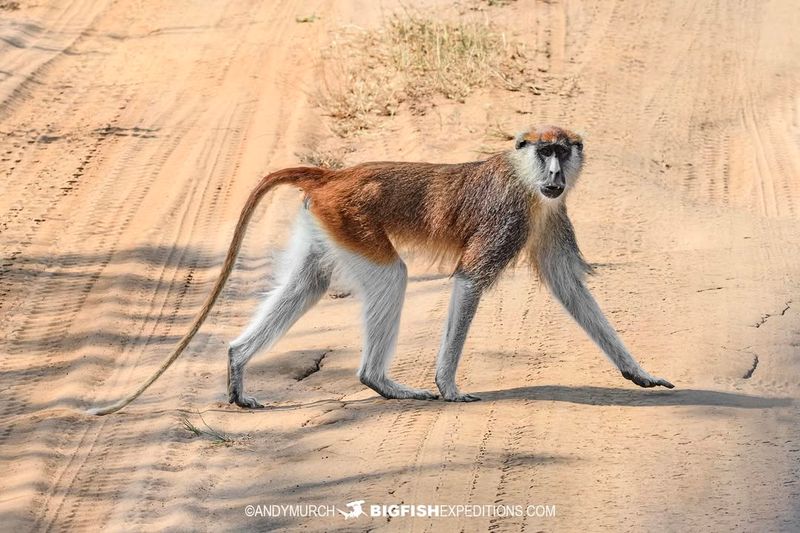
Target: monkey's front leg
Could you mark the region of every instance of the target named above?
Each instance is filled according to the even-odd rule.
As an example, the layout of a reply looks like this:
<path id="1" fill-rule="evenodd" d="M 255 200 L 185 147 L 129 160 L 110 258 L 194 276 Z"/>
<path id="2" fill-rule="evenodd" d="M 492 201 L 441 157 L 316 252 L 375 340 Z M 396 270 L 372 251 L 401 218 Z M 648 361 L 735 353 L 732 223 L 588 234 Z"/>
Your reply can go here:
<path id="1" fill-rule="evenodd" d="M 546 250 L 539 256 L 540 271 L 542 276 L 554 295 L 578 323 L 619 369 L 624 377 L 642 387 L 663 386 L 669 388 L 674 387 L 671 383 L 663 379 L 652 376 L 642 368 L 630 354 L 604 315 L 583 281 L 585 266 L 577 251 L 569 246 L 559 246 Z"/>
<path id="2" fill-rule="evenodd" d="M 440 350 L 437 358 L 436 383 L 444 399 L 448 401 L 463 401 L 467 402 L 479 400 L 477 396 L 460 392 L 455 382 L 456 371 L 470 325 L 477 309 L 482 292 L 476 284 L 462 273 L 456 274 L 444 333 Z"/>

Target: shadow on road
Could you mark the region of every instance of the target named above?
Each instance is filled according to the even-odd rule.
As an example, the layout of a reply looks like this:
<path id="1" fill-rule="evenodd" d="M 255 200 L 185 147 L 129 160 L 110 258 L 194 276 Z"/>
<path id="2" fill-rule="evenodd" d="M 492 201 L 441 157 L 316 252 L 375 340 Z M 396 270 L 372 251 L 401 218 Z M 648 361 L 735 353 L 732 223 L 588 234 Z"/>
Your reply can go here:
<path id="1" fill-rule="evenodd" d="M 673 405 L 702 406 L 719 406 L 741 408 L 767 408 L 788 406 L 794 401 L 790 398 L 773 398 L 743 394 L 699 389 L 677 389 L 670 391 L 647 390 L 584 386 L 576 387 L 553 385 L 544 385 L 513 388 L 505 390 L 478 392 L 478 396 L 487 401 L 498 401 L 514 399 L 523 399 L 547 401 L 555 401 L 593 405 L 646 406 L 669 406 Z"/>

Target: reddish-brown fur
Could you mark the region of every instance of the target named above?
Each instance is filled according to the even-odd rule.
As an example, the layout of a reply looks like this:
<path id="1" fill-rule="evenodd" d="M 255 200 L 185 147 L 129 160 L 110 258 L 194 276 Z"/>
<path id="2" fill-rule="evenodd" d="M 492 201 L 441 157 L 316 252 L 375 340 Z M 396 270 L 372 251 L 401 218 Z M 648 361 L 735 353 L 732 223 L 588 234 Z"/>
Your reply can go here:
<path id="1" fill-rule="evenodd" d="M 545 126 L 540 128 L 535 128 L 526 133 L 523 137 L 523 139 L 531 143 L 542 142 L 555 143 L 553 142 L 566 141 L 573 144 L 581 142 L 581 137 L 573 132 L 556 126 Z"/>
<path id="2" fill-rule="evenodd" d="M 296 182 L 310 200 L 310 209 L 331 237 L 343 247 L 379 263 L 389 263 L 397 257 L 392 241 L 416 244 L 455 255 L 466 265 L 478 262 L 480 251 L 487 249 L 484 241 L 496 238 L 498 228 L 493 223 L 503 224 L 503 217 L 526 218 L 534 197 L 515 176 L 505 154 L 499 154 L 485 161 L 456 164 L 402 163 L 368 163 L 341 170 L 329 170 L 319 177 L 301 179 Z M 521 224 L 519 229 L 527 235 L 527 224 Z M 502 206 L 503 213 L 495 212 Z"/>

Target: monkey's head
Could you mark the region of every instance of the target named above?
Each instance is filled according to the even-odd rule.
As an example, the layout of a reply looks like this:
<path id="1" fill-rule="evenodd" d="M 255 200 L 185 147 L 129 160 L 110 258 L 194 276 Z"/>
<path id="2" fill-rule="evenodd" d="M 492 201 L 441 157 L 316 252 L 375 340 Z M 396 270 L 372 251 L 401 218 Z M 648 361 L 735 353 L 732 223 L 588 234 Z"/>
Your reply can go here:
<path id="1" fill-rule="evenodd" d="M 557 126 L 544 126 L 532 128 L 517 135 L 512 157 L 518 172 L 539 194 L 548 199 L 557 199 L 575 183 L 580 172 L 583 160 L 583 144 L 580 136 Z"/>

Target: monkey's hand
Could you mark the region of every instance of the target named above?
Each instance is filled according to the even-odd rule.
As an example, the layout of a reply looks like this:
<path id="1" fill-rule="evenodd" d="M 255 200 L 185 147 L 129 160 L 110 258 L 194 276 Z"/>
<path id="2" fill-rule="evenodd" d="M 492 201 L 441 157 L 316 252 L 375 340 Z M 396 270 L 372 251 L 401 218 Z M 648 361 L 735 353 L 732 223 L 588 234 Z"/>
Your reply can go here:
<path id="1" fill-rule="evenodd" d="M 675 386 L 666 380 L 652 376 L 641 368 L 633 371 L 622 371 L 622 376 L 633 382 L 641 387 L 648 388 L 658 386 L 662 386 L 671 389 Z"/>

